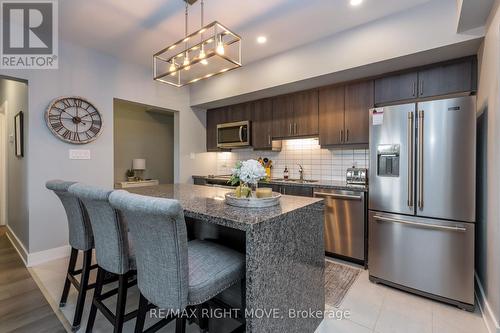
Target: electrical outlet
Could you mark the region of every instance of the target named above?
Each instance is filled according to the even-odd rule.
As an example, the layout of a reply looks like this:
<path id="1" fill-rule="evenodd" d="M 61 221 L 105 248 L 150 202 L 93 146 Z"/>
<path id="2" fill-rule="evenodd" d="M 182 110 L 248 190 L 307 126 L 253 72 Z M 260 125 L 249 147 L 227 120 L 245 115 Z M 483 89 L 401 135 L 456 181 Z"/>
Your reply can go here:
<path id="1" fill-rule="evenodd" d="M 194 152 L 191 152 L 190 155 L 190 159 L 194 160 L 195 158 L 196 157 Z"/>
<path id="2" fill-rule="evenodd" d="M 69 152 L 69 159 L 74 160 L 89 160 L 91 159 L 90 150 L 72 149 L 70 149 Z"/>

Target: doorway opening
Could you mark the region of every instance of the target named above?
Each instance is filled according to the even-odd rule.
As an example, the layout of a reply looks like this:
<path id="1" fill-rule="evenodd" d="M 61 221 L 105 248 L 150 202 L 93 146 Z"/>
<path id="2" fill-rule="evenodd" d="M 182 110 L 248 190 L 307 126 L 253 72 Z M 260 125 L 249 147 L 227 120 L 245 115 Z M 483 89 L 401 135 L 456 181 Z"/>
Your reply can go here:
<path id="1" fill-rule="evenodd" d="M 7 152 L 6 154 L 7 146 L 7 123 L 6 119 L 7 101 L 4 101 L 0 106 L 0 227 L 5 227 L 6 224 L 7 214 L 6 210 L 7 206 L 6 202 L 7 192 L 7 187 L 6 183 L 7 177 Z"/>
<path id="2" fill-rule="evenodd" d="M 126 184 L 147 181 L 150 185 L 174 183 L 175 179 L 175 168 L 176 142 L 175 138 L 176 128 L 176 115 L 175 111 L 118 99 L 114 99 L 113 106 L 114 146 L 114 179 L 115 187 L 121 187 L 146 184 Z"/>

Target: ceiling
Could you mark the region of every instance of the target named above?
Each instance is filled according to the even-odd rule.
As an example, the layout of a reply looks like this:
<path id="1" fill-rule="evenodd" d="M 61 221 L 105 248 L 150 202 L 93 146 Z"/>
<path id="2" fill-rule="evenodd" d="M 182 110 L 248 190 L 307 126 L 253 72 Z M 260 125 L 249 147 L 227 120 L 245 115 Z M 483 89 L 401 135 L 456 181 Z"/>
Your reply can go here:
<path id="1" fill-rule="evenodd" d="M 373 21 L 427 2 L 441 0 L 364 0 L 359 7 L 352 7 L 347 0 L 263 0 L 259 1 L 237 0 L 205 0 L 205 24 L 216 19 L 243 37 L 243 63 L 249 63 L 296 47 L 344 30 Z M 184 33 L 184 2 L 180 0 L 158 0 L 136 1 L 110 0 L 63 0 L 59 2 L 60 8 L 59 25 L 60 37 L 71 42 L 108 53 L 134 63 L 150 66 L 152 54 L 162 48 L 182 38 Z M 200 26 L 200 8 L 199 1 L 190 7 L 189 32 L 196 31 Z M 269 42 L 262 45 L 257 44 L 256 37 L 264 34 Z"/>

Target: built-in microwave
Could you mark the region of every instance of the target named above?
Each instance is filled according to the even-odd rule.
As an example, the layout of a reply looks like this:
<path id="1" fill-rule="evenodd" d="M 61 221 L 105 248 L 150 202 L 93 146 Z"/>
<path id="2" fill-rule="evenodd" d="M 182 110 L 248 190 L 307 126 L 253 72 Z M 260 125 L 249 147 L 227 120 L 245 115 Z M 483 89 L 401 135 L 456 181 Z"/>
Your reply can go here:
<path id="1" fill-rule="evenodd" d="M 217 125 L 217 148 L 233 148 L 250 146 L 250 121 L 241 121 L 239 122 L 225 123 Z"/>

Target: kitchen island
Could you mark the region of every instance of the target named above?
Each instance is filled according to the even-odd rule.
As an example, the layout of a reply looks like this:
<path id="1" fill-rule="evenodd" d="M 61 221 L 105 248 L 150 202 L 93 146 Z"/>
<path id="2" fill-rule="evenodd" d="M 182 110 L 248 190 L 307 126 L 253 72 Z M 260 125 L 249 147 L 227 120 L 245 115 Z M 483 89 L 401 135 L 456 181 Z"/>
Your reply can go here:
<path id="1" fill-rule="evenodd" d="M 279 206 L 255 209 L 233 207 L 224 203 L 224 195 L 229 189 L 185 184 L 176 184 L 127 189 L 133 193 L 149 196 L 175 199 L 179 200 L 184 209 L 187 224 L 191 226 L 197 235 L 222 241 L 227 236 L 225 244 L 246 253 L 246 311 L 247 317 L 246 332 L 314 332 L 322 320 L 318 313 L 324 313 L 324 277 L 323 200 L 316 198 L 282 196 Z M 209 231 L 203 233 L 203 228 Z"/>

